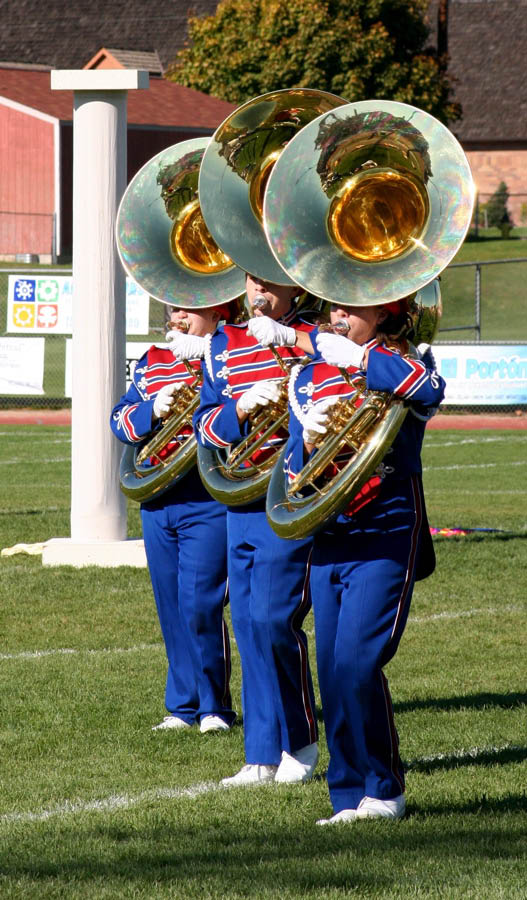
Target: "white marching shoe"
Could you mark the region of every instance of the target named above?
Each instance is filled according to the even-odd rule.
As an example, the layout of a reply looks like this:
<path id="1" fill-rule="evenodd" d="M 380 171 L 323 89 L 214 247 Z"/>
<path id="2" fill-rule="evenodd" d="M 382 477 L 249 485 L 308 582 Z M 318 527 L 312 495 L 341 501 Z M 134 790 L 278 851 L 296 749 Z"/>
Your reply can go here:
<path id="1" fill-rule="evenodd" d="M 230 726 L 225 720 L 218 716 L 214 715 L 205 715 L 200 722 L 200 732 L 202 733 L 226 731 L 230 730 Z"/>
<path id="2" fill-rule="evenodd" d="M 152 730 L 181 729 L 185 729 L 191 727 L 188 723 L 179 717 L 172 715 L 168 715 L 158 724 L 152 727 Z"/>
<path id="3" fill-rule="evenodd" d="M 228 787 L 232 787 L 252 785 L 273 782 L 277 771 L 278 767 L 274 765 L 245 764 L 240 771 L 233 776 L 221 779 L 221 784 Z"/>
<path id="4" fill-rule="evenodd" d="M 356 818 L 380 818 L 399 819 L 404 816 L 406 807 L 405 795 L 402 794 L 392 799 L 386 800 L 373 798 L 365 796 L 360 802 L 356 811 Z"/>
<path id="5" fill-rule="evenodd" d="M 342 823 L 351 821 L 356 818 L 356 809 L 344 809 L 334 815 L 330 818 L 317 820 L 316 825 L 330 825 Z"/>
<path id="6" fill-rule="evenodd" d="M 318 761 L 319 753 L 317 743 L 313 743 L 304 747 L 292 754 L 283 751 L 280 764 L 275 777 L 275 781 L 281 783 L 300 783 L 308 781 L 312 776 Z"/>
<path id="7" fill-rule="evenodd" d="M 403 817 L 405 813 L 406 804 L 404 795 L 399 795 L 398 797 L 388 800 L 366 797 L 363 798 L 356 809 L 344 809 L 334 815 L 328 819 L 321 819 L 317 821 L 316 825 L 330 825 L 348 822 L 366 818 L 380 818 L 399 819 Z"/>

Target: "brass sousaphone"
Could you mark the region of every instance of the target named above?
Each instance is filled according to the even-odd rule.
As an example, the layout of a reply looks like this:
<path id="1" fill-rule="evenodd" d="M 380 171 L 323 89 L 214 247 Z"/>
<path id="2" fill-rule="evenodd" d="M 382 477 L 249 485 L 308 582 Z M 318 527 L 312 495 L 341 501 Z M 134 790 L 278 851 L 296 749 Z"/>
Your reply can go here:
<path id="1" fill-rule="evenodd" d="M 117 214 L 116 239 L 121 262 L 127 274 L 152 297 L 163 303 L 197 310 L 222 304 L 240 297 L 244 291 L 244 274 L 217 245 L 203 221 L 198 194 L 199 169 L 209 138 L 201 137 L 178 143 L 162 151 L 147 162 L 131 181 L 124 194 Z M 140 502 L 158 496 L 184 476 L 196 462 L 196 440 L 192 431 L 192 416 L 199 403 L 200 373 L 188 367 L 194 379 L 177 394 L 173 411 L 159 430 L 154 431 L 145 444 L 125 447 L 121 460 L 120 485 L 126 495 Z M 164 452 L 168 444 L 177 439 L 178 448 L 168 456 Z"/>
<path id="2" fill-rule="evenodd" d="M 204 153 L 199 176 L 199 192 L 204 221 L 216 242 L 243 270 L 274 284 L 291 285 L 296 284 L 277 262 L 268 246 L 262 226 L 263 203 L 266 185 L 273 167 L 289 141 L 309 123 L 320 115 L 345 103 L 343 99 L 323 91 L 299 88 L 271 92 L 251 100 L 236 109 L 217 129 Z M 251 419 L 250 433 L 241 443 L 224 450 L 214 450 L 198 445 L 198 468 L 204 484 L 213 497 L 228 505 L 244 505 L 265 495 L 271 471 L 277 454 L 268 455 L 263 464 L 254 465 L 250 458 L 266 440 L 287 423 L 287 388 L 288 368 L 275 352 L 276 358 L 284 373 L 283 395 L 278 405 L 270 405 L 258 411 Z"/>
<path id="3" fill-rule="evenodd" d="M 264 228 L 275 259 L 295 282 L 329 302 L 353 306 L 371 306 L 409 297 L 414 320 L 414 343 L 431 343 L 439 324 L 440 298 L 436 278 L 457 252 L 470 225 L 475 191 L 467 159 L 460 145 L 446 127 L 424 111 L 396 102 L 374 100 L 347 104 L 317 118 L 292 139 L 275 166 L 267 184 L 264 202 Z M 365 385 L 345 406 L 338 404 L 327 436 L 290 486 L 285 483 L 282 458 L 276 464 L 267 493 L 267 513 L 271 526 L 281 537 L 298 538 L 312 534 L 326 522 L 340 513 L 371 476 L 393 442 L 407 414 L 407 406 L 390 396 L 367 391 Z M 328 482 L 320 476 L 344 447 L 351 455 L 345 466 Z"/>

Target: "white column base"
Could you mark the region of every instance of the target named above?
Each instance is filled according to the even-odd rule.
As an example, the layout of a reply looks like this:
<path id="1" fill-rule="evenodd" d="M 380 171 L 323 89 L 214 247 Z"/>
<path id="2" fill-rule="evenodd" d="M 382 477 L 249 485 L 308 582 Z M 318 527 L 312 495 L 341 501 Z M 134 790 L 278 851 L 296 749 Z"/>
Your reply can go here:
<path id="1" fill-rule="evenodd" d="M 130 539 L 122 541 L 81 541 L 68 538 L 56 538 L 46 541 L 42 551 L 42 566 L 54 566 L 67 565 L 77 567 L 93 566 L 110 567 L 127 566 L 145 568 L 147 564 L 143 539 Z"/>

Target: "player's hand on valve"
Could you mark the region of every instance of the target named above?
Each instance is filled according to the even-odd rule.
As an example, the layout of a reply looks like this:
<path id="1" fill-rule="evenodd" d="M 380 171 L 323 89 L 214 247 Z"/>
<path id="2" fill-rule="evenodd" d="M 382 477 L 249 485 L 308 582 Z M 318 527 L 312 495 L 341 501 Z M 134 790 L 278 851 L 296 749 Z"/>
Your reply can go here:
<path id="1" fill-rule="evenodd" d="M 174 398 L 180 389 L 184 386 L 185 382 L 181 381 L 166 385 L 159 391 L 154 401 L 153 410 L 153 418 L 166 418 L 171 411 Z"/>
<path id="2" fill-rule="evenodd" d="M 166 336 L 166 340 L 172 353 L 176 359 L 181 360 L 200 358 L 204 357 L 207 340 L 205 337 L 182 333 L 176 330 L 170 330 Z"/>
<path id="3" fill-rule="evenodd" d="M 338 398 L 326 398 L 310 408 L 303 418 L 303 429 L 302 436 L 305 443 L 309 445 L 313 445 L 318 441 L 321 436 L 327 432 L 327 424 L 329 417 L 328 411 L 338 402 Z"/>
<path id="4" fill-rule="evenodd" d="M 262 381 L 254 384 L 240 396 L 237 402 L 237 407 L 241 413 L 248 414 L 252 412 L 259 407 L 268 405 L 270 402 L 274 403 L 278 401 L 281 390 L 280 384 L 274 381 Z"/>
<path id="5" fill-rule="evenodd" d="M 295 329 L 275 321 L 267 316 L 258 316 L 249 319 L 247 329 L 248 333 L 255 337 L 258 342 L 263 346 L 267 346 L 270 344 L 277 346 L 294 346 L 296 341 L 296 334 Z"/>
<path id="6" fill-rule="evenodd" d="M 317 348 L 324 359 L 328 364 L 344 368 L 352 367 L 360 368 L 364 354 L 364 347 L 341 335 L 337 335 L 329 333 L 319 333 L 316 339 Z"/>

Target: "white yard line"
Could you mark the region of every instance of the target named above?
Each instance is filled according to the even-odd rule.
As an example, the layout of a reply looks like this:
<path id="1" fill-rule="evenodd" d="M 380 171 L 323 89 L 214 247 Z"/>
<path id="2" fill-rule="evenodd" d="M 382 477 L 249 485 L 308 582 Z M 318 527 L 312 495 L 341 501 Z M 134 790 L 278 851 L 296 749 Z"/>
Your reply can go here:
<path id="1" fill-rule="evenodd" d="M 111 648 L 91 649 L 56 648 L 47 650 L 23 651 L 12 653 L 0 653 L 0 661 L 40 659 L 51 656 L 66 655 L 78 655 L 95 656 L 103 654 L 119 654 L 140 652 L 153 650 L 158 651 L 163 650 L 163 643 L 154 643 L 148 644 L 144 643 L 126 648 L 115 647 Z M 450 620 L 485 615 L 496 616 L 505 612 L 514 613 L 522 613 L 526 610 L 523 604 L 508 604 L 503 606 L 476 608 L 467 610 L 445 611 L 425 616 L 409 616 L 408 623 L 424 624 L 440 620 Z M 306 634 L 313 636 L 314 629 L 306 629 Z"/>
<path id="2" fill-rule="evenodd" d="M 514 466 L 524 466 L 527 464 L 527 460 L 520 460 L 511 462 L 495 463 L 471 464 L 457 464 L 442 466 L 427 466 L 423 467 L 423 472 L 431 471 L 450 470 L 482 469 L 491 468 L 504 468 Z"/>
<path id="3" fill-rule="evenodd" d="M 148 790 L 136 795 L 120 794 L 89 801 L 74 801 L 66 800 L 46 810 L 18 812 L 13 812 L 0 815 L 0 824 L 18 822 L 44 821 L 53 817 L 80 814 L 88 812 L 112 812 L 116 810 L 128 809 L 141 804 L 164 800 L 175 800 L 183 798 L 192 798 L 224 788 L 219 784 L 211 782 L 204 782 L 185 788 L 160 788 Z"/>
<path id="4" fill-rule="evenodd" d="M 0 460 L 0 465 L 12 465 L 27 464 L 33 467 L 35 465 L 34 461 L 22 458 L 13 458 L 4 460 Z M 62 458 L 61 457 L 53 458 L 41 459 L 38 461 L 38 465 L 53 463 L 70 462 L 72 457 L 70 456 Z"/>
<path id="5" fill-rule="evenodd" d="M 522 495 L 527 493 L 527 490 L 517 489 L 512 490 L 498 489 L 488 489 L 485 484 L 484 490 L 485 496 L 496 495 Z M 445 492 L 443 487 L 436 487 L 427 484 L 426 489 L 427 498 L 432 493 L 440 494 L 444 497 Z M 468 490 L 461 490 L 456 488 L 455 492 L 456 496 L 460 496 L 465 495 L 470 496 L 474 496 L 474 489 Z"/>
<path id="6" fill-rule="evenodd" d="M 32 811 L 14 811 L 0 815 L 0 824 L 40 822 L 56 817 L 62 818 L 68 815 L 80 815 L 91 812 L 113 812 L 117 810 L 124 810 L 144 804 L 167 800 L 194 799 L 200 796 L 222 790 L 231 790 L 215 782 L 203 782 L 184 788 L 166 788 L 162 787 L 145 791 L 135 795 L 120 794 L 87 801 L 79 801 L 65 800 L 49 808 Z M 407 763 L 408 769 L 445 760 L 456 759 L 476 760 L 481 757 L 497 756 L 504 751 L 515 751 L 525 749 L 513 744 L 505 744 L 500 747 L 476 747 L 457 750 L 432 756 L 416 758 Z"/>
<path id="7" fill-rule="evenodd" d="M 114 648 L 88 649 L 81 649 L 59 648 L 46 650 L 28 651 L 22 651 L 15 653 L 0 654 L 0 660 L 8 660 L 39 659 L 45 657 L 59 655 L 88 655 L 95 656 L 103 654 L 124 653 L 132 653 L 140 651 L 160 650 L 164 648 L 162 643 L 155 643 L 147 644 L 145 643 L 126 648 L 112 647 Z"/>
<path id="8" fill-rule="evenodd" d="M 427 616 L 409 616 L 408 623 L 425 624 L 435 621 L 442 620 L 450 620 L 462 618 L 468 618 L 480 615 L 495 615 L 502 614 L 506 612 L 525 612 L 525 606 L 508 604 L 503 606 L 497 607 L 476 608 L 471 610 L 435 613 Z"/>
<path id="9" fill-rule="evenodd" d="M 475 444 L 479 446 L 483 444 L 494 443 L 501 443 L 505 442 L 509 445 L 513 443 L 523 443 L 527 440 L 527 436 L 517 436 L 515 437 L 501 436 L 481 438 L 465 438 L 458 440 L 449 439 L 444 441 L 438 440 L 436 434 L 433 439 L 429 437 L 425 438 L 425 445 L 426 449 L 431 448 L 440 448 L 454 446 L 459 446 L 469 444 Z"/>

